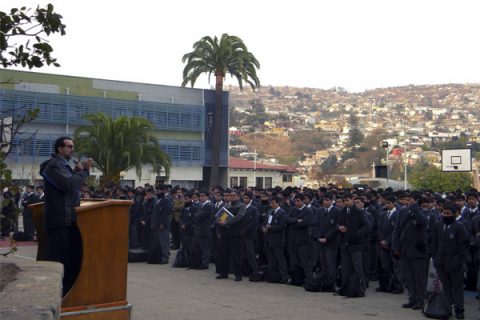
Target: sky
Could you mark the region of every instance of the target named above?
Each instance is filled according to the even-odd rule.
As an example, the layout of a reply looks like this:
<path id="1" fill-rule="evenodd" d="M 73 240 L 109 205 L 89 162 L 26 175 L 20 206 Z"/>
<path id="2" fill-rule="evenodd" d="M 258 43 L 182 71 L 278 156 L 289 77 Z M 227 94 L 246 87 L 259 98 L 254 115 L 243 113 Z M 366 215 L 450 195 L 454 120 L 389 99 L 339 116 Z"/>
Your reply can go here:
<path id="1" fill-rule="evenodd" d="M 67 35 L 49 38 L 61 68 L 42 68 L 34 71 L 85 77 L 177 86 L 181 85 L 184 65 L 181 60 L 184 54 L 192 51 L 192 45 L 204 36 L 220 36 L 224 33 L 240 37 L 261 65 L 257 73 L 262 86 L 286 86 L 328 89 L 338 85 L 352 92 L 360 92 L 369 89 L 415 84 L 480 83 L 480 1 L 476 0 L 291 0 L 264 1 L 258 0 L 186 0 L 164 1 L 153 0 L 79 1 L 55 0 L 0 0 L 0 12 L 24 5 L 34 8 L 38 5 L 53 4 L 67 26 Z M 213 74 L 209 84 L 206 74 L 197 81 L 195 88 L 211 88 L 215 83 Z M 236 85 L 236 80 L 227 75 L 226 84 Z"/>

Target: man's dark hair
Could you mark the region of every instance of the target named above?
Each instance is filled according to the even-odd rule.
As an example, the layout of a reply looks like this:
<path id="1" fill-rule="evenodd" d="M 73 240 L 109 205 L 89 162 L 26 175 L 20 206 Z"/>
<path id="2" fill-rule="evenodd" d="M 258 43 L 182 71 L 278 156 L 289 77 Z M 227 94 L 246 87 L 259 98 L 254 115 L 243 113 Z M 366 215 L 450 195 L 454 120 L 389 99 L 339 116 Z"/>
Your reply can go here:
<path id="1" fill-rule="evenodd" d="M 450 202 L 448 203 L 444 206 L 444 210 L 450 210 L 453 214 L 454 215 L 456 216 L 458 212 L 458 207 L 453 203 Z"/>
<path id="2" fill-rule="evenodd" d="M 333 200 L 334 197 L 332 193 L 328 192 L 322 197 L 325 199 Z"/>
<path id="3" fill-rule="evenodd" d="M 352 199 L 354 198 L 352 194 L 350 193 L 345 193 L 342 195 L 342 199 Z"/>
<path id="4" fill-rule="evenodd" d="M 298 199 L 302 201 L 304 201 L 305 197 L 303 193 L 297 193 L 294 197 L 295 200 Z"/>
<path id="5" fill-rule="evenodd" d="M 250 199 L 254 198 L 253 197 L 253 192 L 249 191 L 246 191 L 244 194 L 244 196 L 248 197 Z"/>
<path id="6" fill-rule="evenodd" d="M 72 140 L 72 138 L 67 136 L 63 136 L 58 138 L 57 138 L 54 144 L 54 152 L 56 153 L 60 152 L 58 150 L 59 147 L 65 147 L 65 140 Z"/>
<path id="7" fill-rule="evenodd" d="M 271 199 L 271 201 L 275 201 L 277 204 L 281 204 L 282 202 L 282 198 L 278 196 L 273 196 Z"/>
<path id="8" fill-rule="evenodd" d="M 392 202 L 390 203 L 395 203 L 396 200 L 394 196 L 393 195 L 389 195 L 385 197 L 385 201 Z"/>

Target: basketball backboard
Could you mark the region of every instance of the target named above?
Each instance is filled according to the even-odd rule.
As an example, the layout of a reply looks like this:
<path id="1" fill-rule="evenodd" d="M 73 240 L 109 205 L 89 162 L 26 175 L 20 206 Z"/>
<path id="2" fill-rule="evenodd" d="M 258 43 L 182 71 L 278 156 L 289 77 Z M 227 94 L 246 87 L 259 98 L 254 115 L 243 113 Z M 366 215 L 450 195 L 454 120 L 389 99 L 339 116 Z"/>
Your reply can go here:
<path id="1" fill-rule="evenodd" d="M 472 160 L 471 149 L 465 149 L 445 149 L 441 150 L 442 171 L 451 172 L 472 172 Z"/>

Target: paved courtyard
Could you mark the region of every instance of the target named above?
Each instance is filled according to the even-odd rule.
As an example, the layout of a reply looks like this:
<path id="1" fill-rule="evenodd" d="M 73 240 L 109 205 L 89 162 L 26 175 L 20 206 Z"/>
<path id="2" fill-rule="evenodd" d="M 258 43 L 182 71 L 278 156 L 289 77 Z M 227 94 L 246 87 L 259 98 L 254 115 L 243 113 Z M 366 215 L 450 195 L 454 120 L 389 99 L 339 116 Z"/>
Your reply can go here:
<path id="1" fill-rule="evenodd" d="M 303 288 L 287 285 L 264 283 L 252 283 L 248 281 L 234 282 L 232 277 L 226 280 L 216 280 L 213 267 L 208 270 L 189 270 L 173 268 L 168 265 L 149 265 L 145 263 L 130 263 L 128 277 L 128 300 L 133 306 L 133 320 L 175 320 L 186 319 L 190 320 L 221 319 L 235 320 L 302 319 L 340 320 L 365 319 L 423 319 L 421 312 L 399 307 L 407 300 L 405 294 L 397 295 L 373 292 L 377 283 L 372 283 L 365 298 L 348 299 L 327 293 L 316 293 L 306 292 Z M 480 312 L 473 292 L 466 292 L 466 319 L 480 319 Z M 35 257 L 36 247 L 19 247 L 18 256 Z"/>

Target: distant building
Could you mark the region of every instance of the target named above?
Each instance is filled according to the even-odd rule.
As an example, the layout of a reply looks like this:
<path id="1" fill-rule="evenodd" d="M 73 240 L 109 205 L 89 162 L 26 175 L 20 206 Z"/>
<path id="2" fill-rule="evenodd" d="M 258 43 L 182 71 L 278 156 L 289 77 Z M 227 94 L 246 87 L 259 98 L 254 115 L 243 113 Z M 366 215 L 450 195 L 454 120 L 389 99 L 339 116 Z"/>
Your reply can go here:
<path id="1" fill-rule="evenodd" d="M 254 186 L 258 188 L 271 188 L 277 186 L 281 186 L 282 188 L 295 185 L 295 177 L 297 172 L 296 168 L 284 165 L 263 163 L 258 161 L 257 162 L 233 157 L 229 157 L 229 168 L 228 172 L 229 178 L 229 187 L 233 187 L 238 186 L 243 187 Z"/>

